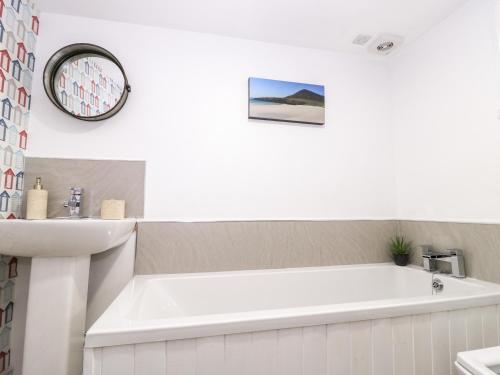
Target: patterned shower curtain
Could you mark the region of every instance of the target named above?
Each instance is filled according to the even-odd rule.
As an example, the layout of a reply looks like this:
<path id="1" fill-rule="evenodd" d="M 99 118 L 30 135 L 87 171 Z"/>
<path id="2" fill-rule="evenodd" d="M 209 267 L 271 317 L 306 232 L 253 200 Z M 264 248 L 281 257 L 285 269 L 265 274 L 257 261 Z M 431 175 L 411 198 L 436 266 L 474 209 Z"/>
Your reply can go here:
<path id="1" fill-rule="evenodd" d="M 29 114 L 31 105 L 31 91 L 33 75 L 36 60 L 35 55 L 35 49 L 39 28 L 39 16 L 33 0 L 0 0 L 0 175 L 0 219 L 16 219 L 20 215 L 24 181 L 24 153 L 27 147 Z M 11 335 L 12 325 L 16 318 L 15 309 L 15 282 L 17 275 L 17 261 L 16 257 L 0 256 L 0 374 L 12 375 L 14 371 L 12 360 Z"/>

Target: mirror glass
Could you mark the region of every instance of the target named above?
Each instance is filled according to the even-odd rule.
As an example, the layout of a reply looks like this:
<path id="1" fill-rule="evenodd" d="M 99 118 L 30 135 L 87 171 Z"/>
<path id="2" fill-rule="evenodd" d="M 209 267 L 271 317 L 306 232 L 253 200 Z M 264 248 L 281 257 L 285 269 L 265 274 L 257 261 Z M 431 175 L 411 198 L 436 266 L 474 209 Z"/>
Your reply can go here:
<path id="1" fill-rule="evenodd" d="M 65 110 L 74 115 L 81 117 L 94 117 L 99 116 L 111 111 L 119 102 L 124 92 L 125 86 L 125 78 L 120 68 L 113 62 L 107 58 L 95 55 L 84 54 L 75 56 L 67 60 L 62 64 L 54 75 L 52 84 L 55 89 L 56 97 L 59 103 Z"/>

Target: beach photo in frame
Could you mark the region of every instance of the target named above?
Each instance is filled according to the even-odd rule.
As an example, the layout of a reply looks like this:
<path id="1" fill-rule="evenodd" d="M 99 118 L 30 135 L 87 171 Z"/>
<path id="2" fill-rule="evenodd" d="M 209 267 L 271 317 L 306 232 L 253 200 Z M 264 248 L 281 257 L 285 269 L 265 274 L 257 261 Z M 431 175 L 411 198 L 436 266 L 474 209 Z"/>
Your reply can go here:
<path id="1" fill-rule="evenodd" d="M 318 125 L 324 125 L 325 121 L 325 88 L 321 85 L 257 78 L 251 77 L 248 81 L 248 114 L 250 119 L 255 119 L 298 123 Z"/>

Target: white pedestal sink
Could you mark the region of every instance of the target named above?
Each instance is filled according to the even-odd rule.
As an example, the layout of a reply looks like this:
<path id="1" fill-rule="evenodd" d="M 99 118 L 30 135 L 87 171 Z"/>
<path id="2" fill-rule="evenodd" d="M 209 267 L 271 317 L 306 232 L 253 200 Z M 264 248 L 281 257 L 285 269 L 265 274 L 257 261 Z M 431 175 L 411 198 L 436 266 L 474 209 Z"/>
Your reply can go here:
<path id="1" fill-rule="evenodd" d="M 56 375 L 81 375 L 82 368 L 87 296 L 90 256 L 121 245 L 128 239 L 135 229 L 135 220 L 56 219 L 39 221 L 15 220 L 5 220 L 0 222 L 1 254 L 33 258 L 31 268 L 23 362 L 23 375 L 47 374 Z"/>

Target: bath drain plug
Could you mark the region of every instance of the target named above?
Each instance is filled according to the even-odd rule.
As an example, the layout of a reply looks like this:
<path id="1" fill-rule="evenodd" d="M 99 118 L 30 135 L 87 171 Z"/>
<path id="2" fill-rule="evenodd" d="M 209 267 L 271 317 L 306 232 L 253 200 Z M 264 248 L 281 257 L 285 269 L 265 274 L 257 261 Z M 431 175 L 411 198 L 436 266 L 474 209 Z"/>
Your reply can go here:
<path id="1" fill-rule="evenodd" d="M 437 278 L 432 281 L 432 287 L 434 291 L 438 292 L 443 290 L 444 286 L 443 282 L 439 279 L 438 280 Z"/>

